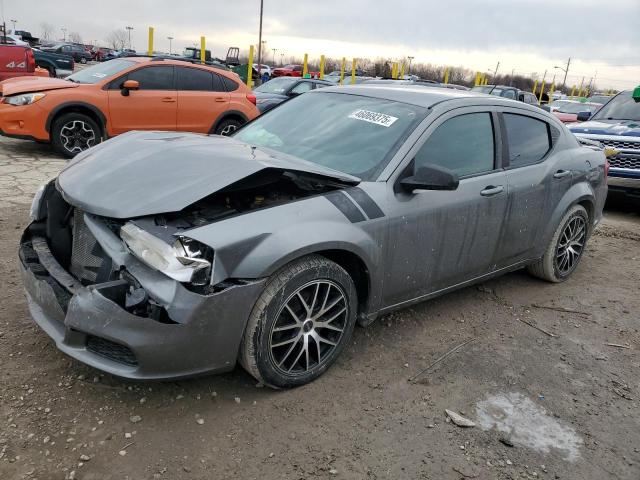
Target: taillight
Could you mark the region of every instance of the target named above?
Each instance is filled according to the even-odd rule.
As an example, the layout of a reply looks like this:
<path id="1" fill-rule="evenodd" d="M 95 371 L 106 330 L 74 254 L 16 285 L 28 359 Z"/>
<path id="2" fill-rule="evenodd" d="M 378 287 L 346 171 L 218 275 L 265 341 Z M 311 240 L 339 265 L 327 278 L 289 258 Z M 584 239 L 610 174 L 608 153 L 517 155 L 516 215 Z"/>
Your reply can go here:
<path id="1" fill-rule="evenodd" d="M 256 96 L 253 94 L 246 94 L 246 99 L 253 104 L 256 105 Z"/>
<path id="2" fill-rule="evenodd" d="M 33 52 L 31 49 L 27 49 L 26 52 L 27 67 L 27 71 L 34 71 L 36 66 L 35 59 Z"/>

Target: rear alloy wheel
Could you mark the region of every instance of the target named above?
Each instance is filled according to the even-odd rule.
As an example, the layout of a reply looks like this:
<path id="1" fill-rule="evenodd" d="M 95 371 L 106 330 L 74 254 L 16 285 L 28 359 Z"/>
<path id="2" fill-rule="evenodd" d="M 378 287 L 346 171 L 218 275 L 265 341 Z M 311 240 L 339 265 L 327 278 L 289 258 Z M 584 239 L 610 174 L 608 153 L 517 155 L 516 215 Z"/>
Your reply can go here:
<path id="1" fill-rule="evenodd" d="M 68 158 L 72 158 L 79 153 L 101 142 L 101 130 L 95 121 L 86 115 L 74 112 L 63 115 L 54 121 L 51 134 L 53 146 L 59 153 Z"/>
<path id="2" fill-rule="evenodd" d="M 544 257 L 528 267 L 528 271 L 535 276 L 551 282 L 561 282 L 567 279 L 575 270 L 579 263 L 585 248 L 589 230 L 589 217 L 585 208 L 580 205 L 574 205 L 565 215 L 556 230 L 545 252 Z"/>
<path id="3" fill-rule="evenodd" d="M 87 59 L 83 57 L 80 59 L 80 63 L 82 64 L 86 64 L 87 63 Z"/>
<path id="4" fill-rule="evenodd" d="M 228 119 L 222 121 L 217 127 L 214 133 L 218 135 L 228 136 L 235 132 L 241 127 L 243 123 L 238 120 L 232 119 Z"/>
<path id="5" fill-rule="evenodd" d="M 277 388 L 287 388 L 306 384 L 324 373 L 340 354 L 349 340 L 355 325 L 357 298 L 352 279 L 342 267 L 321 256 L 313 255 L 293 262 L 279 271 L 270 279 L 255 306 L 248 323 L 242 343 L 240 362 L 255 378 L 267 385 Z"/>

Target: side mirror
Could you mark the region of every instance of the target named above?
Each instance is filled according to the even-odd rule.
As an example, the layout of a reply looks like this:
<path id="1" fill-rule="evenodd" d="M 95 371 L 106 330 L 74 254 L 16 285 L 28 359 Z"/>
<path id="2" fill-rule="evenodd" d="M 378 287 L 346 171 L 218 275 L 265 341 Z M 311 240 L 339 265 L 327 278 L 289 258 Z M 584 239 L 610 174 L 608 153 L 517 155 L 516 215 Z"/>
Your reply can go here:
<path id="1" fill-rule="evenodd" d="M 400 181 L 402 188 L 406 191 L 412 193 L 416 190 L 456 190 L 459 184 L 459 179 L 457 174 L 445 168 L 434 166 L 424 166 L 419 168 L 415 171 L 413 176 L 407 177 Z"/>
<path id="2" fill-rule="evenodd" d="M 591 116 L 591 112 L 587 111 L 582 111 L 584 112 L 579 112 L 577 115 L 577 121 L 582 122 L 589 120 Z"/>
<path id="3" fill-rule="evenodd" d="M 640 85 L 633 90 L 632 97 L 636 103 L 640 103 Z"/>
<path id="4" fill-rule="evenodd" d="M 122 85 L 121 90 L 121 94 L 124 96 L 129 96 L 130 89 L 131 90 L 138 90 L 140 86 L 138 81 L 134 80 L 126 80 Z"/>

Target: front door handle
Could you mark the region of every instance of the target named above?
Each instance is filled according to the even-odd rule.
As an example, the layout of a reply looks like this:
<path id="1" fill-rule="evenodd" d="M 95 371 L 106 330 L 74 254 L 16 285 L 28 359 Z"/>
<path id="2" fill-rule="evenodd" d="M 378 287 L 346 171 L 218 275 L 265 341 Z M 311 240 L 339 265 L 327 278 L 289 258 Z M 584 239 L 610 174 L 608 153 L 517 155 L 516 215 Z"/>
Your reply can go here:
<path id="1" fill-rule="evenodd" d="M 167 103 L 174 103 L 176 101 L 175 98 L 171 97 L 163 97 L 161 101 Z"/>
<path id="2" fill-rule="evenodd" d="M 552 176 L 556 179 L 560 179 L 568 176 L 571 175 L 571 172 L 567 170 L 559 170 Z"/>
<path id="3" fill-rule="evenodd" d="M 491 196 L 493 196 L 501 193 L 504 191 L 504 187 L 501 185 L 497 185 L 499 186 L 488 186 L 480 192 L 481 195 L 486 197 Z"/>

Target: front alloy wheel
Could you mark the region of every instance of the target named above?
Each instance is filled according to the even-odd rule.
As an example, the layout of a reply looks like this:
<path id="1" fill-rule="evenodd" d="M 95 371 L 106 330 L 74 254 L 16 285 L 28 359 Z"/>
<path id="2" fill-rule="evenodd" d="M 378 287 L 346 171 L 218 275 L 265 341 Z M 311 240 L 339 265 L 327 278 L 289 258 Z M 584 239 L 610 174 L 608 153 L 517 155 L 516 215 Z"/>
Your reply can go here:
<path id="1" fill-rule="evenodd" d="M 59 117 L 54 120 L 51 131 L 51 140 L 54 147 L 59 153 L 68 158 L 72 158 L 79 153 L 101 142 L 101 130 L 96 122 L 88 116 L 82 113 L 70 112 Z"/>
<path id="2" fill-rule="evenodd" d="M 291 262 L 270 277 L 251 314 L 243 337 L 239 359 L 244 368 L 259 381 L 274 388 L 287 388 L 303 385 L 315 379 L 325 372 L 338 357 L 348 342 L 356 322 L 357 296 L 353 280 L 342 267 L 326 258 L 318 255 L 311 255 Z"/>

